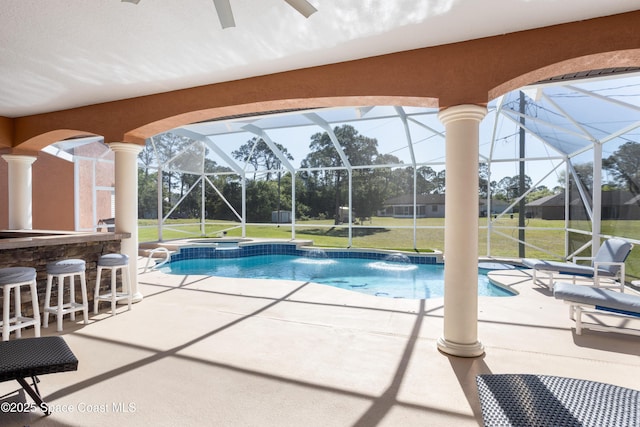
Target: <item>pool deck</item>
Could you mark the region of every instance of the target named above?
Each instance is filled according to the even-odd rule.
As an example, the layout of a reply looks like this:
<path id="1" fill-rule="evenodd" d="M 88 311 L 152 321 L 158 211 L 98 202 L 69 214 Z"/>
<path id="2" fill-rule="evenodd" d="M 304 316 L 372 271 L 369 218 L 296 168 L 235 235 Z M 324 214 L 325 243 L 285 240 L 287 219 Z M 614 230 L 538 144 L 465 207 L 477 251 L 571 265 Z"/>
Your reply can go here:
<path id="1" fill-rule="evenodd" d="M 515 297 L 479 297 L 479 338 L 485 347 L 485 356 L 469 359 L 448 356 L 437 351 L 436 342 L 443 332 L 443 299 L 417 301 L 380 298 L 311 283 L 167 275 L 156 271 L 139 274 L 140 290 L 146 297 L 129 311 L 120 306 L 118 316 L 109 316 L 107 306 L 86 325 L 65 320 L 64 338 L 79 359 L 79 371 L 41 376 L 40 390 L 54 411 L 48 418 L 38 411 L 22 414 L 0 413 L 0 426 L 147 426 L 424 426 L 477 425 L 482 422 L 474 376 L 486 373 L 526 373 L 564 376 L 605 382 L 640 390 L 640 338 L 622 334 L 587 331 L 576 336 L 565 303 L 554 299 L 546 289 L 532 284 L 528 270 L 496 272 L 496 279 L 520 293 Z M 16 382 L 0 383 L 0 402 L 31 402 Z M 54 326 L 43 330 L 45 335 L 56 335 Z"/>

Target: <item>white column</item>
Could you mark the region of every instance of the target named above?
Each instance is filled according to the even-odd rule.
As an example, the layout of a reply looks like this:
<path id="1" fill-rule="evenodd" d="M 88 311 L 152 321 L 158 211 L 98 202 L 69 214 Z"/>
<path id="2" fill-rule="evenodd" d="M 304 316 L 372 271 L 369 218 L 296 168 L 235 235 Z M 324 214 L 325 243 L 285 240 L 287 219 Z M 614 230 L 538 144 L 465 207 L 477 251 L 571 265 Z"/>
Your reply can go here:
<path id="1" fill-rule="evenodd" d="M 32 229 L 32 171 L 31 166 L 37 159 L 38 157 L 22 155 L 1 155 L 8 163 L 8 224 L 10 230 Z"/>
<path id="2" fill-rule="evenodd" d="M 137 272 L 138 248 L 138 176 L 137 155 L 142 150 L 141 146 L 128 143 L 115 142 L 108 144 L 115 154 L 115 232 L 120 233 L 130 233 L 131 237 L 121 241 L 121 253 L 128 255 L 130 263 L 129 268 L 131 289 L 133 296 L 133 303 L 142 300 L 143 296 L 138 290 Z"/>
<path id="3" fill-rule="evenodd" d="M 484 348 L 477 338 L 478 304 L 478 235 L 479 218 L 478 173 L 479 151 L 479 124 L 487 112 L 486 108 L 475 105 L 458 105 L 439 112 L 439 119 L 446 127 L 446 182 L 445 205 L 445 284 L 444 307 L 444 334 L 438 341 L 438 348 L 445 353 L 462 357 L 475 357 L 484 354 Z"/>

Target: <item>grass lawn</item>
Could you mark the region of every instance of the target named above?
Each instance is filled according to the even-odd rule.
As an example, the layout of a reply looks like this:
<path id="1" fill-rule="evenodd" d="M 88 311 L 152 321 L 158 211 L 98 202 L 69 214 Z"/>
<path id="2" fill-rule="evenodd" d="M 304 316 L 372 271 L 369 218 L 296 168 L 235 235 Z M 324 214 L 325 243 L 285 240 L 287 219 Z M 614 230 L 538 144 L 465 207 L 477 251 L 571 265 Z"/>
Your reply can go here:
<path id="1" fill-rule="evenodd" d="M 354 225 L 352 232 L 352 247 L 367 248 L 379 248 L 401 250 L 413 250 L 413 220 L 383 217 L 373 217 L 371 221 L 360 225 Z M 314 245 L 328 247 L 348 247 L 348 226 L 334 226 L 333 220 L 296 221 L 296 238 L 313 240 Z M 526 239 L 537 246 L 545 248 L 557 254 L 562 254 L 564 250 L 564 235 L 563 231 L 535 230 L 534 227 L 564 227 L 564 221 L 553 221 L 531 220 L 528 225 Z M 444 250 L 444 218 L 422 218 L 417 220 L 416 248 L 420 251 Z M 191 220 L 169 220 L 163 230 L 163 240 L 193 237 L 201 237 L 200 225 Z M 282 224 L 278 227 L 272 224 L 246 225 L 246 237 L 291 239 L 291 225 Z M 490 252 L 494 256 L 518 256 L 518 244 L 493 232 Z M 240 237 L 243 233 L 238 223 L 221 221 L 214 224 L 205 225 L 205 237 L 215 237 L 223 231 L 227 231 L 227 236 Z M 158 240 L 156 220 L 140 220 L 139 237 L 140 242 Z M 508 228 L 498 230 L 510 236 L 518 237 L 517 219 L 501 219 L 496 225 Z M 481 218 L 479 233 L 479 254 L 487 254 L 487 239 L 486 219 Z M 528 249 L 527 256 L 542 256 L 542 253 Z"/>
<path id="2" fill-rule="evenodd" d="M 352 248 L 376 248 L 409 251 L 413 251 L 413 220 L 387 217 L 373 217 L 371 221 L 356 225 L 352 229 Z M 555 256 L 529 247 L 525 248 L 525 256 L 533 258 L 560 259 L 564 251 L 565 237 L 563 220 L 526 219 L 525 239 L 528 243 L 557 255 Z M 518 239 L 518 218 L 500 218 L 494 223 L 489 250 L 487 242 L 487 218 L 480 218 L 478 249 L 480 256 L 489 254 L 494 257 L 519 257 L 518 243 L 508 237 Z M 296 238 L 313 240 L 315 246 L 326 247 L 348 247 L 348 229 L 345 225 L 335 226 L 332 220 L 296 221 Z M 417 220 L 416 246 L 418 251 L 425 252 L 444 249 L 444 218 L 422 218 Z M 193 220 L 168 220 L 163 230 L 163 240 L 168 240 L 195 237 L 201 237 L 200 225 Z M 291 226 L 284 224 L 277 226 L 273 224 L 246 225 L 246 237 L 287 239 L 291 239 Z M 602 221 L 602 234 L 625 236 L 631 238 L 640 238 L 640 221 Z M 239 223 L 230 221 L 218 221 L 205 226 L 205 237 L 216 237 L 225 230 L 230 237 L 242 237 L 242 231 Z M 153 220 L 139 220 L 139 242 L 158 241 L 157 221 Z M 626 264 L 628 280 L 640 278 L 640 248 L 632 252 Z M 586 222 L 581 228 L 588 230 Z M 572 227 L 581 226 L 573 222 Z"/>

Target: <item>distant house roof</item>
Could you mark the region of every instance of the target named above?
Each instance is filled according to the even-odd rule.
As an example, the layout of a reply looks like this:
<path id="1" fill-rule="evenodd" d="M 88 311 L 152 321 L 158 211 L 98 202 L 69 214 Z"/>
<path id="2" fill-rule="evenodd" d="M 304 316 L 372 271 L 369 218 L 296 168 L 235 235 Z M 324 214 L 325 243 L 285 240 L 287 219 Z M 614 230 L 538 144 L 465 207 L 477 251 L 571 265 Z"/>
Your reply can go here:
<path id="1" fill-rule="evenodd" d="M 624 203 L 627 205 L 629 205 L 640 204 L 640 195 L 637 195 L 633 197 L 626 202 Z"/>
<path id="2" fill-rule="evenodd" d="M 416 196 L 416 204 L 421 205 L 445 205 L 445 194 L 421 194 Z M 385 206 L 402 205 L 413 205 L 413 195 L 403 195 L 387 199 L 384 203 Z M 492 206 L 507 206 L 507 203 L 496 199 L 492 199 Z M 486 205 L 486 200 L 481 198 L 479 202 L 480 207 Z"/>
<path id="3" fill-rule="evenodd" d="M 548 206 L 564 206 L 564 197 L 565 199 L 564 193 L 561 193 L 543 197 L 530 202 L 526 204 L 527 207 Z"/>
<path id="4" fill-rule="evenodd" d="M 637 204 L 640 200 L 640 195 L 634 195 L 630 192 L 625 190 L 613 190 L 609 191 L 603 191 L 601 194 L 601 204 L 604 206 L 609 206 Z M 526 204 L 527 207 L 536 207 L 543 206 L 547 207 L 556 206 L 564 206 L 564 201 L 565 197 L 564 192 L 554 195 L 546 196 Z M 577 198 L 571 201 L 572 206 L 577 204 L 581 201 Z"/>
<path id="5" fill-rule="evenodd" d="M 424 205 L 445 204 L 445 194 L 420 194 L 416 196 L 416 203 L 420 205 Z M 413 195 L 403 195 L 387 199 L 384 203 L 384 205 L 413 205 Z"/>

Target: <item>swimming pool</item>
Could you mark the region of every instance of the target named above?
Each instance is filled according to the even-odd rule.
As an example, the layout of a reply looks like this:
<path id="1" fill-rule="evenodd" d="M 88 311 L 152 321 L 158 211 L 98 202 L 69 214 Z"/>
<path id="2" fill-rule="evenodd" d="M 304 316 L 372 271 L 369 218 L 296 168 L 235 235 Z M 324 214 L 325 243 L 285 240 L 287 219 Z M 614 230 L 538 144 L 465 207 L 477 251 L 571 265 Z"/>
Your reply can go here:
<path id="1" fill-rule="evenodd" d="M 442 297 L 444 293 L 444 266 L 440 264 L 412 264 L 402 257 L 394 259 L 336 258 L 283 255 L 260 255 L 235 258 L 195 258 L 173 261 L 163 266 L 160 271 L 171 274 L 188 275 L 204 275 L 239 278 L 274 279 L 308 281 L 381 297 L 419 299 Z M 478 294 L 484 296 L 513 296 L 514 294 L 505 289 L 491 283 L 485 274 L 478 274 Z"/>

